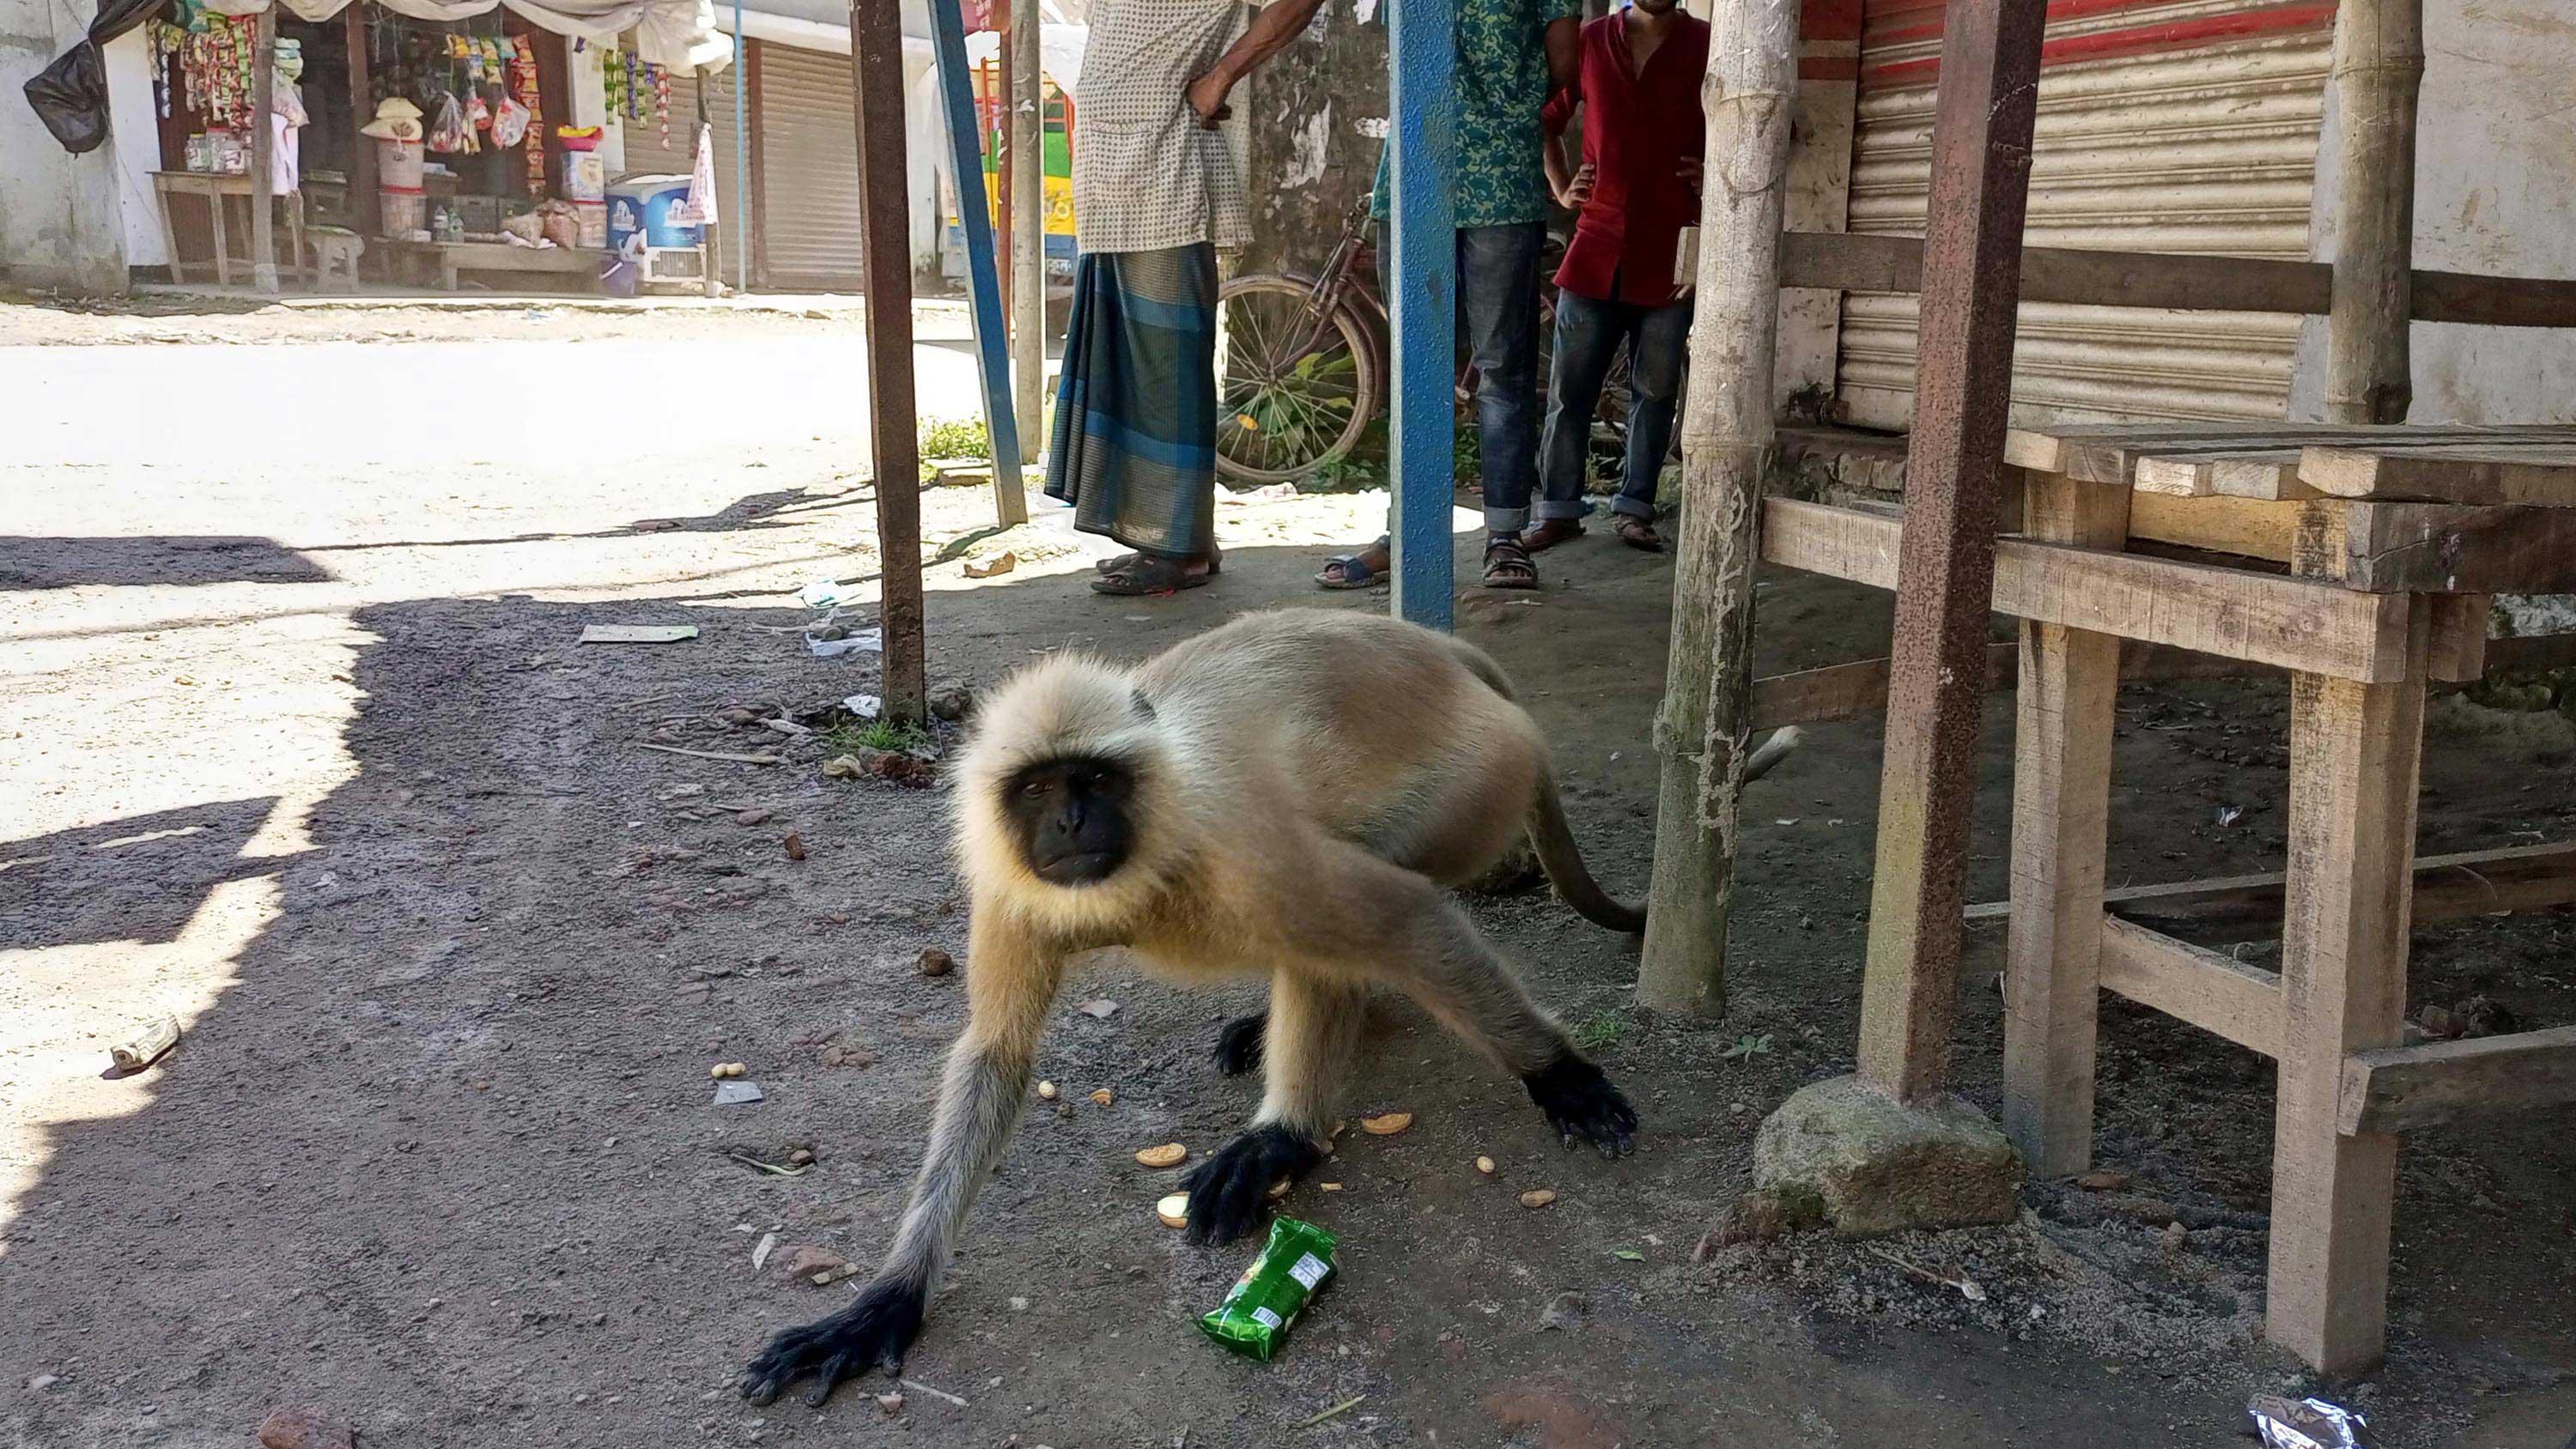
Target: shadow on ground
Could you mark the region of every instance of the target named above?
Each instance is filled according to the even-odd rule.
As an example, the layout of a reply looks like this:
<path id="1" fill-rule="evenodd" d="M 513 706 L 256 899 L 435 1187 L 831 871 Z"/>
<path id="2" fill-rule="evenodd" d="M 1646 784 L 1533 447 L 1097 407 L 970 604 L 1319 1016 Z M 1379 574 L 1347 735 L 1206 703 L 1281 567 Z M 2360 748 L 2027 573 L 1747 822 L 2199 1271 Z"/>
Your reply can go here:
<path id="1" fill-rule="evenodd" d="M 115 1115 L 56 1124 L 0 1271 L 0 1431 L 29 1444 L 240 1443 L 271 1406 L 309 1404 L 355 1420 L 363 1443 L 1129 1445 L 2237 1445 L 2246 1393 L 2298 1381 L 2256 1343 L 2269 1066 L 2178 1026 L 2114 1008 L 2105 1025 L 2102 1150 L 2148 1201 L 2212 1224 L 2184 1234 L 2049 1187 L 2018 1226 L 1864 1246 L 1808 1238 L 1692 1259 L 1696 1238 L 1746 1178 L 1754 1124 L 1791 1089 L 1848 1065 L 1877 771 L 1875 722 L 1829 726 L 1754 794 L 1730 1019 L 1715 1029 L 1641 1018 L 1628 1005 L 1634 949 L 1539 895 L 1471 906 L 1640 1104 L 1647 1150 L 1621 1165 L 1560 1153 L 1522 1094 L 1404 1007 L 1383 1009 L 1351 1108 L 1416 1113 L 1402 1137 L 1357 1138 L 1286 1206 L 1341 1233 L 1343 1272 L 1269 1365 L 1223 1356 L 1193 1330 L 1249 1254 L 1189 1249 L 1151 1215 L 1173 1178 L 1133 1162 L 1144 1144 L 1221 1145 L 1256 1102 L 1205 1061 L 1216 1024 L 1254 993 L 1180 994 L 1109 963 L 1074 986 L 1039 1063 L 1065 1100 L 1032 1106 L 890 1412 L 850 1390 L 825 1412 L 741 1405 L 733 1375 L 766 1333 L 850 1300 L 752 1269 L 764 1235 L 869 1260 L 885 1247 L 918 1152 L 940 1051 L 964 1019 L 964 982 L 918 975 L 923 947 L 968 953 L 938 791 L 822 780 L 811 743 L 767 769 L 635 748 L 746 749 L 715 713 L 740 700 L 804 707 L 871 687 L 875 664 L 806 658 L 784 609 L 708 610 L 692 646 L 566 649 L 601 605 L 438 599 L 360 609 L 347 780 L 311 813 L 312 851 L 285 863 L 284 908 L 232 963 L 236 981 Z M 2463 1129 L 2410 1147 L 2400 1208 L 2397 1356 L 2363 1398 L 2406 1444 L 2559 1445 L 2576 1414 L 2565 1288 L 2576 1276 L 2576 1146 L 2538 1122 Z M 1664 655 L 1666 565 L 1592 539 L 1541 559 L 1552 587 L 1526 599 L 1470 593 L 1460 627 L 1503 659 L 1554 736 L 1576 826 L 1606 880 L 1643 885 L 1655 771 L 1646 736 Z M 2144 880 L 2253 868 L 2278 846 L 2277 683 L 2125 691 L 2113 876 Z M 933 678 L 980 681 L 1064 644 L 1135 656 L 1259 603 L 1306 599 L 1315 550 L 1240 548 L 1217 586 L 1169 600 L 1101 599 L 1066 572 L 931 594 Z M 0 882 L 38 902 L 36 940 L 167 939 L 266 808 L 252 799 L 0 848 Z M 2563 912 L 2419 938 L 2418 988 L 2451 991 L 2480 970 L 2531 1019 L 2576 1019 Z M 1785 574 L 1763 590 L 1766 669 L 1858 658 L 1884 644 L 1884 597 Z M 2427 836 L 2566 825 L 2567 773 L 2440 758 Z M 2001 889 L 2009 708 L 1994 700 L 1982 759 L 1974 895 Z M 1993 1108 L 1998 1003 L 1974 971 L 1959 1050 L 1967 1092 Z M 709 1063 L 745 1061 L 767 1100 L 712 1107 Z M 2207 796 L 2276 801 L 2238 828 L 2210 827 Z M 801 1147 L 819 1159 L 802 1177 L 759 1172 Z M 1119 1003 L 1104 1021 L 1068 1009 L 1090 995 Z M 1544 1213 L 1515 1204 L 1532 1187 L 1561 1194 Z M 1980 1281 L 1975 1303 L 1922 1273 Z"/>
<path id="2" fill-rule="evenodd" d="M 331 576 L 303 554 L 271 539 L 250 537 L 181 537 L 167 535 L 87 538 L 0 537 L 0 590 L 34 590 L 85 586 L 187 586 L 230 582 L 293 583 L 328 581 Z"/>

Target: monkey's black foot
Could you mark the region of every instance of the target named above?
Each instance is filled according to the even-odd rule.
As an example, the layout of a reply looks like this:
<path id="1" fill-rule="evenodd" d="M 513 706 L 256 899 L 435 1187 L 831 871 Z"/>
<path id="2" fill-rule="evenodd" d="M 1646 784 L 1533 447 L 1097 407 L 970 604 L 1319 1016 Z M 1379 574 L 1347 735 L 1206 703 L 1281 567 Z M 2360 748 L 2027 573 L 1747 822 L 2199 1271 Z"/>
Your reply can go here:
<path id="1" fill-rule="evenodd" d="M 1523 1078 L 1531 1097 L 1570 1149 L 1580 1141 L 1589 1141 L 1608 1159 L 1631 1153 L 1639 1118 L 1631 1105 L 1595 1064 L 1570 1054 L 1550 1066 Z"/>
<path id="2" fill-rule="evenodd" d="M 744 1398 L 764 1406 L 800 1379 L 812 1379 L 804 1401 L 813 1406 L 823 1405 L 839 1382 L 881 1365 L 898 1374 L 904 1355 L 918 1334 L 924 1317 L 924 1298 L 919 1286 L 890 1280 L 871 1284 L 849 1308 L 813 1323 L 779 1332 L 751 1363 L 739 1390 Z"/>
<path id="3" fill-rule="evenodd" d="M 1270 1190 L 1278 1182 L 1300 1178 L 1323 1158 L 1321 1146 L 1303 1134 L 1274 1123 L 1247 1132 L 1193 1171 L 1184 1183 L 1189 1190 L 1187 1236 L 1194 1244 L 1227 1243 L 1247 1235 L 1261 1224 Z"/>
<path id="4" fill-rule="evenodd" d="M 1242 1075 L 1259 1066 L 1262 1060 L 1268 1013 L 1264 1011 L 1233 1019 L 1221 1028 L 1213 1056 L 1221 1073 L 1230 1076 Z"/>

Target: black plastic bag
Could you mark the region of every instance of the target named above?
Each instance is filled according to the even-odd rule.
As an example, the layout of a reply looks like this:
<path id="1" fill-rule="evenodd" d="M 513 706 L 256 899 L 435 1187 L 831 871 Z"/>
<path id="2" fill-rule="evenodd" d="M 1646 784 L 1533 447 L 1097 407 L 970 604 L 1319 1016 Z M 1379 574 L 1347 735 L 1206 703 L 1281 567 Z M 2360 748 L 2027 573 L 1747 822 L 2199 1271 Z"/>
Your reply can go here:
<path id="1" fill-rule="evenodd" d="M 82 154 L 97 148 L 110 134 L 109 101 L 100 48 L 164 10 L 169 0 L 105 0 L 83 39 L 23 86 L 28 103 L 47 129 L 69 154 Z"/>

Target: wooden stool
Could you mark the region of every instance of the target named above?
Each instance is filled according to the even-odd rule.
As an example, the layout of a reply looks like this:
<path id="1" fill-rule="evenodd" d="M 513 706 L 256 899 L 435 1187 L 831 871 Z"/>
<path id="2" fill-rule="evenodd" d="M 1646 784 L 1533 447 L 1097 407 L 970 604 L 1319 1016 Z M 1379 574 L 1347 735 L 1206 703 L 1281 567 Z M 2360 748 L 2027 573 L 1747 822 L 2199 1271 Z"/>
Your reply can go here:
<path id="1" fill-rule="evenodd" d="M 313 284 L 316 291 L 356 292 L 359 287 L 359 260 L 365 250 L 365 240 L 354 231 L 333 227 L 316 227 L 309 232 L 315 263 Z"/>
<path id="2" fill-rule="evenodd" d="M 2487 641 L 2490 595 L 2576 591 L 2576 427 L 2466 428 L 2192 424 L 2013 432 L 2004 455 L 2024 476 L 2023 536 L 1996 544 L 1994 609 L 2020 616 L 2003 1122 L 2037 1177 L 2080 1173 L 2091 1161 L 2097 995 L 2104 988 L 2275 1058 L 2278 1068 L 2266 1336 L 2329 1375 L 2363 1373 L 2382 1358 L 2397 1133 L 2479 1110 L 2576 1103 L 2576 1027 L 2410 1047 L 2401 1044 L 2410 922 L 2576 901 L 2576 845 L 2529 847 L 2417 862 L 2414 849 L 2423 709 L 2428 681 L 2474 681 L 2515 647 L 2562 641 Z M 2114 709 L 2124 639 L 2291 671 L 2287 869 L 2277 875 L 2105 892 L 2104 853 Z M 1883 514 L 1772 499 L 1762 527 L 1765 560 L 1892 588 L 1899 523 Z M 2283 943 L 2277 975 L 2122 918 L 2123 906 L 2158 918 L 2226 922 Z M 2202 550 L 2199 562 L 2125 552 L 2132 540 Z"/>

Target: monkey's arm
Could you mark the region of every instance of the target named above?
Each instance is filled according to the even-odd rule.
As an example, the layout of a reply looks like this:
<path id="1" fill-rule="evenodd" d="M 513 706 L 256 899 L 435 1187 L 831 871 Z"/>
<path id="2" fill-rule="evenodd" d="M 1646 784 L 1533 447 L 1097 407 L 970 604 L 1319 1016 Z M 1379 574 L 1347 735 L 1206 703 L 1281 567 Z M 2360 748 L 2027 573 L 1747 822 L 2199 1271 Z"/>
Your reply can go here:
<path id="1" fill-rule="evenodd" d="M 907 1210 L 888 1257 L 852 1307 L 811 1324 L 779 1333 L 751 1365 L 741 1391 L 755 1403 L 766 1403 L 801 1377 L 814 1378 L 806 1402 L 821 1405 L 838 1382 L 880 1364 L 895 1372 L 918 1332 L 931 1294 L 974 1199 L 999 1162 L 1024 1106 L 1036 1048 L 1062 981 L 1066 954 L 995 911 L 978 907 L 971 924 L 967 973 L 970 1021 L 948 1056 L 930 1138 Z"/>

